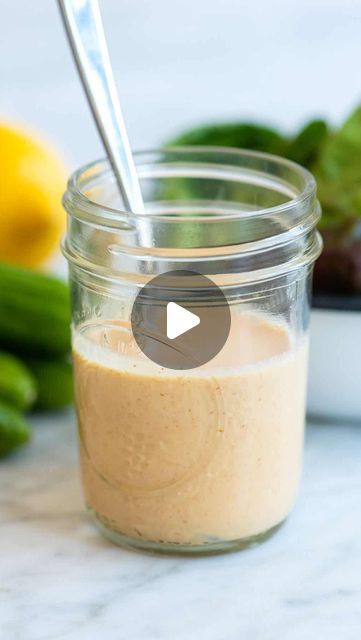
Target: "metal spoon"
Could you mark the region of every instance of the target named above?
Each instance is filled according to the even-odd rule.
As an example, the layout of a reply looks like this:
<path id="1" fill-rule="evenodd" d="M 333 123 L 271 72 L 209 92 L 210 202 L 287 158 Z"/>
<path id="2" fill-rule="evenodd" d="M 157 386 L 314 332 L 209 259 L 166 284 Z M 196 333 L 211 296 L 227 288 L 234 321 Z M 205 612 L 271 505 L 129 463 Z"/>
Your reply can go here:
<path id="1" fill-rule="evenodd" d="M 144 205 L 134 162 L 118 98 L 104 33 L 99 6 L 97 0 L 58 0 L 59 6 L 73 55 L 91 110 L 108 157 L 114 172 L 125 207 L 131 212 L 140 214 L 144 212 Z"/>

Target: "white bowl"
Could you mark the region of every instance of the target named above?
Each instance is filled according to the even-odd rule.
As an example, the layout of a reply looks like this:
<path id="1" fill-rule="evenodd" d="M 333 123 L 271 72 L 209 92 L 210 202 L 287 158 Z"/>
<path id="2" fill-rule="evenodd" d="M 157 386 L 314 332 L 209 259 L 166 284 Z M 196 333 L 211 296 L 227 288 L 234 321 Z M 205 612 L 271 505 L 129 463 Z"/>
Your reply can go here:
<path id="1" fill-rule="evenodd" d="M 361 420 L 361 311 L 334 310 L 324 309 L 313 309 L 311 313 L 311 331 L 308 394 L 307 408 L 309 415 L 328 418 Z"/>

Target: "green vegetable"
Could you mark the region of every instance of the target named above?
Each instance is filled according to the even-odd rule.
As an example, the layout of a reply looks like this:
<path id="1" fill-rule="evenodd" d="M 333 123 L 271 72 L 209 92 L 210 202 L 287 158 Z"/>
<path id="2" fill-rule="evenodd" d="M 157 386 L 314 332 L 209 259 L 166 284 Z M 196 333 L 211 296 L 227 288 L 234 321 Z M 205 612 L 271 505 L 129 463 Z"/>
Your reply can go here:
<path id="1" fill-rule="evenodd" d="M 285 156 L 290 159 L 308 168 L 311 168 L 319 156 L 322 147 L 329 135 L 328 126 L 324 120 L 313 120 L 304 126 L 301 130 L 290 142 L 285 151 Z"/>
<path id="2" fill-rule="evenodd" d="M 212 125 L 195 128 L 170 141 L 169 146 L 185 145 L 234 147 L 254 150 L 281 155 L 285 152 L 288 140 L 277 131 L 266 126 L 249 123 L 226 124 Z M 206 180 L 193 177 L 178 177 L 169 179 L 162 185 L 156 195 L 156 199 L 163 200 L 213 200 L 219 197 L 219 184 L 213 180 Z M 170 245 L 193 246 L 199 241 L 199 235 L 204 234 L 204 225 L 200 225 L 199 229 L 195 229 L 194 223 L 189 224 L 185 222 L 180 229 L 176 229 L 172 232 L 172 236 L 168 238 Z M 249 196 L 246 185 L 226 183 L 222 184 L 222 198 L 237 202 L 243 199 L 246 203 Z M 192 158 L 193 162 L 198 160 L 197 155 L 193 153 Z M 204 161 L 201 154 L 198 161 Z M 278 202 L 267 203 L 270 206 Z"/>
<path id="3" fill-rule="evenodd" d="M 331 135 L 325 143 L 318 159 L 313 168 L 313 172 L 317 181 L 319 198 L 323 209 L 322 228 L 343 228 L 349 236 L 357 221 L 361 216 L 361 106 L 347 120 L 342 127 Z"/>
<path id="4" fill-rule="evenodd" d="M 0 400 L 0 457 L 4 456 L 19 446 L 27 442 L 30 438 L 30 426 L 22 415 L 15 409 Z"/>
<path id="5" fill-rule="evenodd" d="M 199 127 L 184 133 L 169 144 L 216 145 L 251 149 L 273 153 L 286 157 L 310 169 L 315 176 L 318 184 L 318 194 L 323 212 L 321 228 L 339 233 L 339 238 L 351 237 L 356 224 L 361 217 L 361 107 L 359 107 L 338 130 L 332 132 L 324 120 L 319 119 L 310 121 L 295 136 L 287 137 L 277 131 L 261 125 L 245 123 L 223 124 Z M 168 181 L 169 193 L 165 193 L 165 197 L 182 199 L 197 196 L 203 197 L 204 186 L 198 186 L 185 177 Z"/>
<path id="6" fill-rule="evenodd" d="M 256 124 L 243 123 L 223 124 L 199 127 L 184 133 L 171 141 L 170 145 L 211 145 L 236 147 L 274 153 L 290 159 L 308 168 L 316 178 L 319 198 L 323 214 L 319 225 L 323 236 L 325 248 L 316 265 L 315 274 L 316 291 L 361 294 L 361 246 L 359 241 L 361 228 L 361 105 L 351 115 L 342 126 L 332 131 L 324 120 L 311 120 L 294 136 L 285 136 L 275 130 Z M 175 199 L 179 201 L 193 199 L 213 199 L 219 197 L 216 183 L 209 181 L 183 177 L 168 179 L 157 194 L 159 200 Z M 185 221 L 181 229 L 175 231 L 169 241 L 176 245 L 190 246 L 202 242 L 197 236 L 204 233 L 203 228 L 198 233 L 196 225 Z M 245 186 L 235 185 L 222 185 L 222 198 L 235 201 L 248 202 Z M 272 206 L 278 202 L 257 202 L 258 206 Z"/>
<path id="7" fill-rule="evenodd" d="M 6 264 L 0 262 L 0 347 L 14 352 L 25 353 L 42 354 L 46 356 L 64 354 L 70 350 L 70 315 L 68 287 L 64 282 L 54 277 Z"/>
<path id="8" fill-rule="evenodd" d="M 289 139 L 274 129 L 260 125 L 246 123 L 214 125 L 196 128 L 186 132 L 170 142 L 171 146 L 182 145 L 204 145 L 242 148 L 271 153 L 287 157 L 306 166 L 310 166 L 316 159 L 328 133 L 327 124 L 322 120 L 314 120 L 309 123 L 295 136 Z M 157 198 L 165 200 L 213 199 L 218 197 L 219 191 L 219 184 L 214 181 L 185 177 L 177 178 L 167 180 Z M 253 196 L 251 192 L 247 192 L 246 184 L 224 183 L 222 187 L 222 197 L 229 200 L 245 202 L 251 201 Z M 267 191 L 265 203 L 259 199 L 257 203 L 259 207 L 266 207 L 275 206 L 280 203 L 275 192 L 272 198 L 271 191 Z M 182 229 L 183 239 L 189 233 L 183 225 Z M 197 159 L 197 155 L 193 155 L 193 161 Z"/>
<path id="9" fill-rule="evenodd" d="M 25 411 L 31 407 L 35 400 L 37 392 L 35 379 L 29 370 L 21 360 L 14 356 L 0 351 L 0 399 L 6 402 L 21 411 Z"/>
<path id="10" fill-rule="evenodd" d="M 279 132 L 266 126 L 249 123 L 235 123 L 231 124 L 209 125 L 196 128 L 184 133 L 173 140 L 169 144 L 170 146 L 185 145 L 210 145 L 232 147 L 262 151 L 282 155 L 286 147 L 287 141 Z"/>
<path id="11" fill-rule="evenodd" d="M 27 364 L 33 375 L 36 381 L 38 392 L 35 409 L 42 410 L 58 410 L 70 405 L 73 400 L 73 390 L 72 367 L 70 361 L 63 359 L 28 359 Z"/>
<path id="12" fill-rule="evenodd" d="M 330 134 L 327 124 L 324 120 L 312 120 L 303 127 L 298 134 L 290 138 L 271 128 L 261 125 L 246 123 L 223 124 L 198 127 L 184 133 L 171 141 L 169 145 L 173 146 L 182 145 L 202 145 L 233 147 L 271 153 L 286 157 L 306 167 L 311 167 L 318 157 L 323 144 Z"/>

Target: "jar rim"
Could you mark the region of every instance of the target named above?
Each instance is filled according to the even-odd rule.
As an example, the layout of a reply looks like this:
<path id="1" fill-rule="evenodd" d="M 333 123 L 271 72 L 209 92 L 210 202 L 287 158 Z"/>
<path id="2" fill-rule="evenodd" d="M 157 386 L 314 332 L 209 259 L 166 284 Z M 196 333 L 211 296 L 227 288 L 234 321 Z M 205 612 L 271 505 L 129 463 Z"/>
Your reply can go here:
<path id="1" fill-rule="evenodd" d="M 309 171 L 289 160 L 268 153 L 213 146 L 185 146 L 138 152 L 135 157 L 139 178 L 144 181 L 145 196 L 148 200 L 146 214 L 130 213 L 94 200 L 93 193 L 103 189 L 106 199 L 111 197 L 106 189 L 116 187 L 114 174 L 108 161 L 104 160 L 90 163 L 74 172 L 70 178 L 63 202 L 69 216 L 68 235 L 62 250 L 70 262 L 80 268 L 117 277 L 126 274 L 155 274 L 159 271 L 182 267 L 210 275 L 214 270 L 227 273 L 242 272 L 242 279 L 266 279 L 271 276 L 296 270 L 313 262 L 321 251 L 321 242 L 315 228 L 320 216 L 320 208 L 316 196 L 316 181 Z M 158 185 L 169 179 L 168 185 L 180 184 L 170 182 L 174 178 L 196 179 L 206 186 L 204 191 L 195 189 L 172 193 L 167 201 L 167 190 L 157 191 Z M 89 241 L 92 236 L 96 233 L 97 241 Z M 271 206 L 262 207 L 265 202 Z"/>
<path id="2" fill-rule="evenodd" d="M 245 160 L 250 163 L 260 161 L 271 164 L 275 167 L 287 169 L 292 173 L 295 178 L 300 178 L 303 182 L 303 189 L 283 203 L 242 213 L 242 219 L 260 216 L 271 216 L 277 213 L 285 213 L 315 197 L 316 191 L 316 181 L 312 174 L 306 169 L 291 160 L 269 153 L 236 148 L 206 145 L 188 145 L 186 146 L 172 146 L 163 148 L 137 151 L 134 154 L 136 165 L 141 167 L 140 163 L 142 159 L 164 153 L 170 155 L 174 154 L 178 156 L 183 154 L 187 156 L 193 154 L 201 155 L 213 154 L 240 161 Z M 77 211 L 77 217 L 83 213 L 87 218 L 95 216 L 98 224 L 103 220 L 108 223 L 112 221 L 132 226 L 132 219 L 140 220 L 151 217 L 155 221 L 160 219 L 165 220 L 167 216 L 147 212 L 143 213 L 136 213 L 113 207 L 88 197 L 81 183 L 89 178 L 93 181 L 107 175 L 114 176 L 109 162 L 105 157 L 83 165 L 71 174 L 67 184 L 67 189 L 63 198 L 63 204 L 68 213 L 72 215 L 73 206 Z M 228 218 L 236 219 L 239 213 L 222 213 L 218 218 L 224 220 Z M 192 221 L 196 216 L 187 216 L 188 221 Z M 228 167 L 233 167 L 231 161 Z M 211 217 L 216 220 L 216 215 Z M 196 221 L 200 221 L 199 216 Z"/>

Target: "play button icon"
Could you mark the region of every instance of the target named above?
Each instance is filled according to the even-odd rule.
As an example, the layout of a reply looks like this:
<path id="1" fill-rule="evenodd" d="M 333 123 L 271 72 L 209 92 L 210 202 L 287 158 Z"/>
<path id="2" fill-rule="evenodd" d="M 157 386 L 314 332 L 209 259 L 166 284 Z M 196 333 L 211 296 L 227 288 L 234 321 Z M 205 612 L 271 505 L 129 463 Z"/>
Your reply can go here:
<path id="1" fill-rule="evenodd" d="M 215 357 L 225 344 L 229 334 L 231 320 L 229 307 L 224 293 L 211 279 L 196 272 L 184 270 L 175 270 L 166 272 L 151 279 L 139 292 L 134 302 L 131 316 L 132 332 L 138 346 L 147 357 L 160 366 L 175 370 L 192 369 L 203 365 Z"/>
<path id="2" fill-rule="evenodd" d="M 174 302 L 169 302 L 167 305 L 167 337 L 172 340 L 173 340 L 196 326 L 200 323 L 200 317 Z"/>

